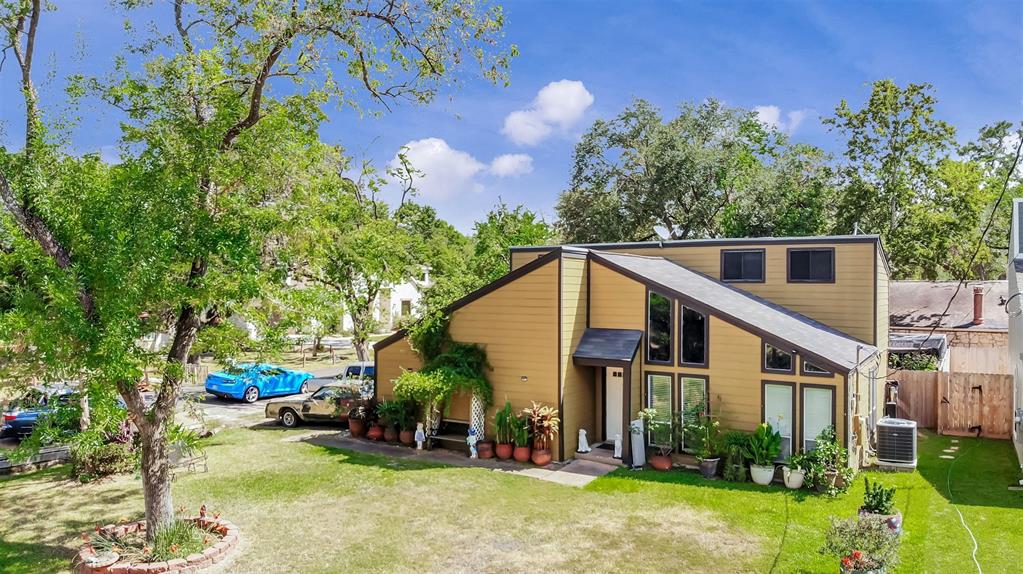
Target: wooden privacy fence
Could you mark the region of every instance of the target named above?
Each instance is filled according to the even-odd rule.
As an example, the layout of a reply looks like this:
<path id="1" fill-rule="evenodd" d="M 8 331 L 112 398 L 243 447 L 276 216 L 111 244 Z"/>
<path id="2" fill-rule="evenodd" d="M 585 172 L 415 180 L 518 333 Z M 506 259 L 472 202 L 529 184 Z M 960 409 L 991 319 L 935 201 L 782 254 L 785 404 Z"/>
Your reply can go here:
<path id="1" fill-rule="evenodd" d="M 934 428 L 941 434 L 1005 439 L 1011 438 L 1012 422 L 1012 377 L 1008 375 L 981 373 L 955 373 L 912 371 L 898 371 L 891 379 L 899 382 L 897 413 L 898 417 L 915 420 L 920 428 Z"/>

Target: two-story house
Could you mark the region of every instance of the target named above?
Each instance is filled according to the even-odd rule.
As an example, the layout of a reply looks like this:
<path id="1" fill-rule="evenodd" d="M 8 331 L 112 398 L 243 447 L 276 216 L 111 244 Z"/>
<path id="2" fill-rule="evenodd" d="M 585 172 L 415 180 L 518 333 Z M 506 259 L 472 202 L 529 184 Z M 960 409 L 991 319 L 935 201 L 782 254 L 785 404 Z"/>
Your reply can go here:
<path id="1" fill-rule="evenodd" d="M 708 410 L 721 421 L 721 426 L 749 431 L 766 420 L 782 433 L 786 453 L 813 447 L 814 437 L 831 424 L 851 451 L 854 465 L 865 462 L 874 424 L 880 415 L 888 330 L 888 263 L 877 236 L 857 236 L 699 240 L 511 248 L 509 274 L 449 306 L 451 335 L 455 340 L 483 344 L 494 371 L 488 374 L 499 407 L 507 398 L 517 410 L 537 401 L 558 406 L 563 427 L 553 453 L 558 461 L 573 457 L 579 428 L 597 443 L 623 436 L 624 460 L 631 463 L 629 428 L 641 408 L 654 407 L 660 412 Z M 376 344 L 377 393 L 380 398 L 390 398 L 394 381 L 404 369 L 419 369 L 420 362 L 401 331 Z M 457 397 L 444 416 L 466 422 L 469 417 L 469 398 Z"/>

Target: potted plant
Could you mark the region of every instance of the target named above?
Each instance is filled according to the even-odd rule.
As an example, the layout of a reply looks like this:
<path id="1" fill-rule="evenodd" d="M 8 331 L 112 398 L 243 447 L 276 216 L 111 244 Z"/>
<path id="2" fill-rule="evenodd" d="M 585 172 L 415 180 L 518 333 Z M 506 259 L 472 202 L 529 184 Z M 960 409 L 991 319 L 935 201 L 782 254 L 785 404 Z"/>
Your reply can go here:
<path id="1" fill-rule="evenodd" d="M 666 471 L 671 469 L 672 463 L 671 455 L 674 449 L 674 445 L 681 442 L 683 432 L 680 417 L 676 415 L 660 416 L 655 408 L 647 408 L 639 411 L 638 416 L 642 420 L 650 442 L 657 449 L 655 454 L 651 454 L 647 461 L 651 467 L 657 470 Z M 631 432 L 636 433 L 641 432 L 638 428 L 634 427 Z"/>
<path id="2" fill-rule="evenodd" d="M 397 400 L 396 403 L 400 406 L 396 410 L 395 415 L 397 419 L 396 421 L 399 431 L 399 442 L 405 445 L 410 445 L 414 442 L 415 420 L 415 403 L 408 400 Z"/>
<path id="3" fill-rule="evenodd" d="M 744 456 L 750 461 L 751 474 L 753 481 L 757 484 L 765 486 L 769 485 L 773 480 L 775 469 L 773 462 L 781 452 L 781 434 L 774 430 L 769 423 L 762 423 L 757 428 L 755 432 L 750 435 L 743 452 Z"/>
<path id="4" fill-rule="evenodd" d="M 836 435 L 833 427 L 829 426 L 820 432 L 815 440 L 815 449 L 807 453 L 805 469 L 805 480 L 819 492 L 833 496 L 847 489 L 854 471 L 848 465 L 848 452 L 841 444 Z"/>
<path id="5" fill-rule="evenodd" d="M 822 554 L 836 556 L 839 560 L 840 571 L 844 574 L 887 574 L 887 569 L 897 563 L 899 544 L 899 537 L 881 521 L 856 519 L 838 520 L 833 519 L 826 536 L 825 545 L 819 550 Z"/>
<path id="6" fill-rule="evenodd" d="M 726 458 L 723 476 L 726 480 L 736 482 L 745 482 L 748 478 L 746 470 L 746 461 L 743 455 L 743 451 L 749 439 L 749 433 L 737 430 L 727 430 L 723 435 L 722 444 Z"/>
<path id="7" fill-rule="evenodd" d="M 513 420 L 515 418 L 510 401 L 506 401 L 504 407 L 495 413 L 496 453 L 497 458 L 504 460 L 511 458 L 513 454 L 514 446 L 514 424 Z"/>
<path id="8" fill-rule="evenodd" d="M 783 476 L 784 482 L 787 488 L 794 489 L 802 488 L 805 478 L 805 470 L 809 456 L 805 453 L 797 453 L 792 455 L 783 467 Z"/>
<path id="9" fill-rule="evenodd" d="M 530 429 L 529 421 L 524 417 L 513 417 L 513 438 L 514 445 L 513 455 L 515 461 L 522 463 L 527 462 L 531 459 L 530 437 L 529 433 Z"/>
<path id="10" fill-rule="evenodd" d="M 368 409 L 366 405 L 358 405 L 350 410 L 348 414 L 348 421 L 351 437 L 358 438 L 364 437 L 367 433 L 367 427 Z"/>
<path id="11" fill-rule="evenodd" d="M 380 402 L 377 407 L 377 413 L 380 425 L 383 429 L 383 440 L 390 442 L 397 442 L 399 437 L 397 428 L 401 417 L 401 411 L 404 407 L 402 404 L 394 400 Z"/>
<path id="12" fill-rule="evenodd" d="M 556 408 L 541 403 L 533 402 L 529 408 L 524 409 L 523 413 L 527 420 L 532 434 L 533 446 L 531 457 L 532 462 L 539 466 L 545 466 L 550 463 L 552 459 L 551 446 L 559 431 L 560 419 Z"/>
<path id="13" fill-rule="evenodd" d="M 871 482 L 868 477 L 864 476 L 865 489 L 863 505 L 859 509 L 860 518 L 878 520 L 884 523 L 897 534 L 901 534 L 902 528 L 902 514 L 894 509 L 894 503 L 895 487 L 887 487 L 877 482 Z"/>
<path id="14" fill-rule="evenodd" d="M 485 439 L 487 440 L 478 441 L 476 446 L 477 448 L 477 456 L 481 459 L 489 459 L 494 457 L 494 440 Z"/>
<path id="15" fill-rule="evenodd" d="M 383 428 L 380 423 L 379 416 L 380 416 L 379 405 L 376 405 L 370 408 L 367 408 L 367 419 L 368 429 L 366 435 L 370 440 L 379 441 L 383 440 L 384 434 Z"/>
<path id="16" fill-rule="evenodd" d="M 703 476 L 709 479 L 714 478 L 717 474 L 722 446 L 719 422 L 712 419 L 709 414 L 702 412 L 696 414 L 695 420 L 686 425 L 686 437 L 695 442 L 695 453 L 699 462 L 699 469 Z"/>

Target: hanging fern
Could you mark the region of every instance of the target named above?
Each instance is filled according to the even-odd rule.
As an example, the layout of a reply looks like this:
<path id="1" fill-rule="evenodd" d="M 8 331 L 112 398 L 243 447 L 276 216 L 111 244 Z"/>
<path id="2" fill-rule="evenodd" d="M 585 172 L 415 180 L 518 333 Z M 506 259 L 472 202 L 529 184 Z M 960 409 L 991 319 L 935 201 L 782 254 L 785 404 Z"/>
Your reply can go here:
<path id="1" fill-rule="evenodd" d="M 408 335 L 412 347 L 422 358 L 424 365 L 419 372 L 404 372 L 396 381 L 394 392 L 397 397 L 413 400 L 422 405 L 446 402 L 459 390 L 479 397 L 487 408 L 493 404 L 493 390 L 485 375 L 486 371 L 491 369 L 484 349 L 480 345 L 453 341 L 448 332 L 450 317 L 440 312 L 433 312 L 409 328 Z"/>

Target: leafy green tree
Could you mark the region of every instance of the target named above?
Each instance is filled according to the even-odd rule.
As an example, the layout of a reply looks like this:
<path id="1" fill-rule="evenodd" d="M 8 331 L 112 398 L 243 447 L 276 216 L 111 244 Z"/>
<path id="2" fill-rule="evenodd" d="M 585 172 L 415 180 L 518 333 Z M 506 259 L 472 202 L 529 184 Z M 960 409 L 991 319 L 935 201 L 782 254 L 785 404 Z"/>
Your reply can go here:
<path id="1" fill-rule="evenodd" d="M 326 336 L 340 331 L 345 308 L 343 299 L 337 291 L 318 284 L 286 289 L 284 305 L 289 316 L 290 323 L 295 325 L 301 333 L 310 335 L 313 339 L 313 346 L 312 353 L 314 357 L 322 347 L 322 340 Z"/>
<path id="2" fill-rule="evenodd" d="M 553 244 L 557 238 L 555 230 L 532 211 L 521 205 L 511 209 L 505 202 L 499 202 L 484 219 L 475 223 L 472 241 L 472 251 L 448 272 L 434 274 L 434 283 L 424 294 L 422 307 L 424 314 L 438 311 L 463 296 L 499 278 L 509 272 L 508 249 L 513 246 Z"/>
<path id="3" fill-rule="evenodd" d="M 639 98 L 614 119 L 596 121 L 576 146 L 570 187 L 558 200 L 559 229 L 567 242 L 639 241 L 658 236 L 657 229 L 663 229 L 669 239 L 711 237 L 721 235 L 719 221 L 726 207 L 762 184 L 763 168 L 761 158 L 772 153 L 778 134 L 761 123 L 753 112 L 727 107 L 712 98 L 699 104 L 683 103 L 676 117 L 665 120 L 659 109 Z"/>
<path id="4" fill-rule="evenodd" d="M 236 303 L 260 298 L 264 291 L 284 282 L 278 252 L 287 242 L 289 206 L 332 150 L 319 144 L 317 130 L 324 117 L 322 107 L 330 101 L 362 108 L 399 102 L 430 103 L 441 87 L 459 79 L 466 63 L 476 63 L 484 77 L 500 83 L 513 50 L 496 49 L 504 22 L 500 7 L 481 7 L 471 0 L 388 2 L 379 3 L 272 0 L 177 0 L 165 6 L 167 16 L 118 62 L 110 76 L 100 79 L 77 78 L 68 87 L 71 98 L 91 90 L 125 114 L 122 139 L 126 153 L 119 167 L 104 166 L 96 157 L 71 158 L 47 135 L 33 80 L 33 58 L 43 9 L 41 0 L 24 0 L 0 4 L 0 18 L 19 67 L 27 123 L 24 149 L 0 154 L 0 198 L 12 224 L 12 255 L 25 273 L 13 303 L 0 320 L 0 335 L 6 342 L 21 338 L 50 369 L 73 367 L 90 375 L 90 383 L 116 387 L 138 428 L 148 537 L 153 537 L 174 520 L 167 440 L 186 359 L 203 328 L 217 325 Z M 160 358 L 135 343 L 148 333 L 168 330 L 174 333 L 167 353 Z M 148 367 L 162 373 L 154 405 L 143 403 L 138 385 Z M 143 2 L 123 0 L 132 9 Z"/>

